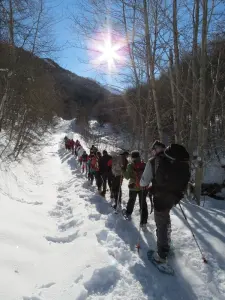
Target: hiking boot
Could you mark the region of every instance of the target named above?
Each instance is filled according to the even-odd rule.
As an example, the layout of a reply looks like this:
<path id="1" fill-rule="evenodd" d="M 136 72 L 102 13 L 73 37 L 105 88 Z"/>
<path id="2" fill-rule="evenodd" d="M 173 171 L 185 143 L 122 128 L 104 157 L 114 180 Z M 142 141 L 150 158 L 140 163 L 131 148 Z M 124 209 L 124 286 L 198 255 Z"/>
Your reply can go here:
<path id="1" fill-rule="evenodd" d="M 153 260 L 154 259 L 156 263 L 160 264 L 164 264 L 167 263 L 167 258 L 161 258 L 158 253 L 159 252 L 154 252 L 153 256 Z"/>

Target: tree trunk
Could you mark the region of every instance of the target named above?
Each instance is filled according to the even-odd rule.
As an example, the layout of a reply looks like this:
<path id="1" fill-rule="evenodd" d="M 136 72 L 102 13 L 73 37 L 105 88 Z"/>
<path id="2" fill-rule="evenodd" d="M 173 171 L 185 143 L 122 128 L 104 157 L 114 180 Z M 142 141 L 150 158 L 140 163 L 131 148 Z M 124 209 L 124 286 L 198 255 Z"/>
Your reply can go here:
<path id="1" fill-rule="evenodd" d="M 206 78 L 207 56 L 207 39 L 208 17 L 208 0 L 202 0 L 202 11 L 203 15 L 202 26 L 202 36 L 201 47 L 200 70 L 200 93 L 199 112 L 198 135 L 198 160 L 199 164 L 196 173 L 195 192 L 198 204 L 200 205 L 201 191 L 201 187 L 203 176 L 203 163 L 204 157 L 205 129 L 205 119 L 206 97 Z"/>
<path id="2" fill-rule="evenodd" d="M 191 155 L 192 156 L 195 144 L 195 140 L 197 136 L 196 134 L 197 120 L 196 116 L 197 114 L 198 84 L 198 69 L 197 65 L 198 49 L 198 44 L 199 22 L 199 12 L 200 0 L 195 0 L 194 4 L 193 13 L 193 37 L 192 58 L 192 103 L 191 120 L 191 124 L 189 142 L 189 151 Z"/>
<path id="3" fill-rule="evenodd" d="M 175 134 L 175 142 L 179 143 L 180 141 L 180 132 L 182 131 L 181 127 L 182 121 L 181 123 L 180 113 L 182 105 L 181 100 L 182 99 L 180 96 L 179 92 L 178 92 L 180 88 L 180 70 L 179 45 L 178 27 L 177 24 L 177 0 L 173 0 L 173 32 L 174 52 L 174 62 L 176 78 L 176 91 L 174 91 L 174 96 L 173 94 L 174 99 L 173 101 L 175 106 L 174 109 L 176 113 L 175 119 L 174 121 L 176 125 Z"/>
<path id="4" fill-rule="evenodd" d="M 159 136 L 160 140 L 163 140 L 163 133 L 161 117 L 159 107 L 159 100 L 157 96 L 156 88 L 155 71 L 155 58 L 152 53 L 152 46 L 150 36 L 149 23 L 147 5 L 147 0 L 143 0 L 143 10 L 144 16 L 145 32 L 146 50 L 147 62 L 146 60 L 147 66 L 147 70 L 148 68 L 147 75 L 149 88 L 152 93 L 156 116 L 157 126 Z"/>

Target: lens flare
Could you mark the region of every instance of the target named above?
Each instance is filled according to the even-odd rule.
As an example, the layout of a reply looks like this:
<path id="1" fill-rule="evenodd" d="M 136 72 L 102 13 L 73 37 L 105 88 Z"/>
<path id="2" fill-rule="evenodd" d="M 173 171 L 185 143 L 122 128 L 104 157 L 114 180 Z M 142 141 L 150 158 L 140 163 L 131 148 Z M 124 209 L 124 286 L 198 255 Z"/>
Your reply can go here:
<path id="1" fill-rule="evenodd" d="M 108 30 L 107 32 L 103 32 L 99 34 L 95 34 L 93 39 L 90 40 L 88 44 L 89 54 L 91 63 L 97 68 L 105 70 L 106 65 L 109 72 L 120 70 L 119 68 L 123 67 L 126 61 L 127 51 L 128 47 L 126 41 L 122 36 L 117 33 L 113 33 Z"/>

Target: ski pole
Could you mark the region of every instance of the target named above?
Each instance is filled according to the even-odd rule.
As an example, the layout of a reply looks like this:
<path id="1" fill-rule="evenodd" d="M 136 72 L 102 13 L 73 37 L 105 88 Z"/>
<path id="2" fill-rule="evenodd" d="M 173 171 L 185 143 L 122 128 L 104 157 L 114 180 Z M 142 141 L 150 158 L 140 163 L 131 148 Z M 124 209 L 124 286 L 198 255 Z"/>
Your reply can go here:
<path id="1" fill-rule="evenodd" d="M 191 227 L 186 215 L 180 203 L 179 202 L 179 206 L 184 217 L 191 232 L 197 246 L 201 254 L 203 262 L 206 263 L 208 263 L 207 259 L 205 257 L 201 248 L 195 235 L 192 229 L 192 227 Z"/>

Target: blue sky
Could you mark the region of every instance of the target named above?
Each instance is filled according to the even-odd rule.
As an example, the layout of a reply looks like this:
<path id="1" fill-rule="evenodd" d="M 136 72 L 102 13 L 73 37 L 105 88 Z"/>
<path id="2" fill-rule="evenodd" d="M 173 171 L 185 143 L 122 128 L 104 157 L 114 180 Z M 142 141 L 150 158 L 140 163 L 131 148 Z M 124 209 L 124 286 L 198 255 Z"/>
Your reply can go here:
<path id="1" fill-rule="evenodd" d="M 61 66 L 79 75 L 84 77 L 88 77 L 96 80 L 104 84 L 115 84 L 114 78 L 108 76 L 104 76 L 94 69 L 92 65 L 88 64 L 88 57 L 87 50 L 78 48 L 75 45 L 75 41 L 78 33 L 74 32 L 72 26 L 73 23 L 69 17 L 70 13 L 75 9 L 74 6 L 77 0 L 53 0 L 50 3 L 52 17 L 56 20 L 54 27 L 54 33 L 57 40 L 57 44 L 63 46 L 63 50 L 62 50 L 55 54 L 57 63 Z M 84 63 L 85 60 L 87 63 Z"/>
<path id="2" fill-rule="evenodd" d="M 87 77 L 94 77 L 97 75 L 95 71 L 90 71 L 90 66 L 86 64 L 80 62 L 80 60 L 88 60 L 87 54 L 85 50 L 79 49 L 73 46 L 73 41 L 77 35 L 73 32 L 72 27 L 72 22 L 69 18 L 69 13 L 74 4 L 76 0 L 55 0 L 53 5 L 52 3 L 51 6 L 52 8 L 51 13 L 57 22 L 54 26 L 54 33 L 56 37 L 58 45 L 62 46 L 64 48 L 60 52 L 56 53 L 57 58 L 57 62 L 63 67 L 79 75 Z"/>

